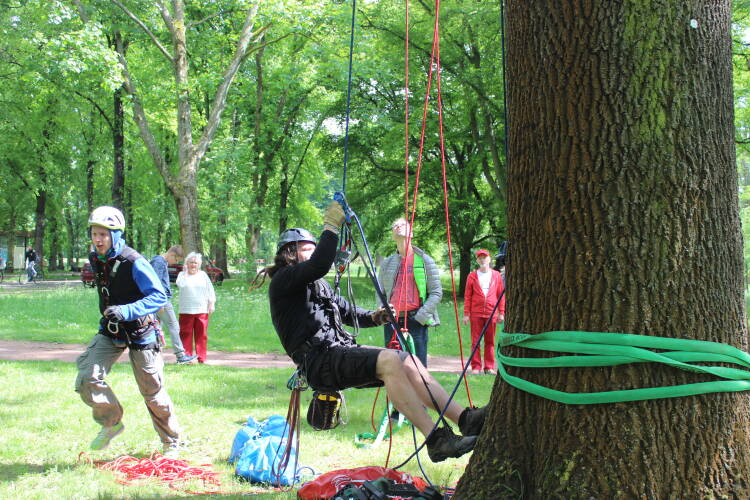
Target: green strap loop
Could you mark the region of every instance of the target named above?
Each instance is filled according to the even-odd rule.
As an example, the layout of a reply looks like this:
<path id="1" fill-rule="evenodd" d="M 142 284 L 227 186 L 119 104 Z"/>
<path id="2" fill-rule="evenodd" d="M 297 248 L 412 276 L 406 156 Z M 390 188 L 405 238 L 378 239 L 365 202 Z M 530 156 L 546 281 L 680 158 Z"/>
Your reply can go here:
<path id="1" fill-rule="evenodd" d="M 375 448 L 381 443 L 383 439 L 390 439 L 388 432 L 390 417 L 394 409 L 393 404 L 389 402 L 383 413 L 378 430 L 377 435 L 369 432 L 355 434 L 354 445 L 360 448 Z M 404 350 L 414 355 L 415 349 L 414 343 L 412 335 L 404 335 L 406 343 Z M 406 419 L 403 414 L 399 413 L 399 417 L 395 425 L 391 426 L 394 434 L 398 430 L 405 424 L 412 424 Z"/>
<path id="2" fill-rule="evenodd" d="M 506 382 L 519 389 L 544 398 L 567 404 L 597 404 L 678 397 L 718 392 L 733 392 L 750 390 L 750 370 L 736 368 L 694 365 L 698 362 L 729 363 L 750 369 L 750 354 L 726 344 L 704 341 L 627 334 L 572 331 L 553 331 L 535 335 L 503 333 L 502 328 L 499 334 L 498 351 L 499 373 Z M 668 386 L 588 393 L 571 393 L 552 389 L 508 374 L 504 365 L 530 368 L 599 367 L 646 362 L 655 362 L 692 372 L 709 374 L 725 380 Z M 565 353 L 582 354 L 577 356 L 557 356 L 550 358 L 519 358 L 502 355 L 502 348 L 512 345 L 532 349 Z M 658 349 L 666 352 L 654 352 L 648 349 Z"/>

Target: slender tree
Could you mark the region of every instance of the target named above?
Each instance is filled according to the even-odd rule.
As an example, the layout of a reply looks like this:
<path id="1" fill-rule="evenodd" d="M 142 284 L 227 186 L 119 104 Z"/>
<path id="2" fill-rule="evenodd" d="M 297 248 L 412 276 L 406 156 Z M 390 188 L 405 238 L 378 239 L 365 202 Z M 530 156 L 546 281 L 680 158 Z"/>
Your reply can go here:
<path id="1" fill-rule="evenodd" d="M 202 251 L 202 243 L 198 202 L 197 173 L 203 159 L 218 129 L 230 87 L 241 64 L 248 54 L 251 43 L 262 35 L 263 28 L 254 34 L 253 27 L 258 8 L 257 3 L 247 10 L 233 56 L 224 71 L 221 83 L 217 87 L 211 104 L 208 118 L 199 139 L 195 142 L 193 136 L 192 99 L 190 89 L 189 69 L 190 65 L 187 44 L 188 30 L 192 26 L 186 17 L 184 1 L 180 0 L 171 0 L 171 9 L 162 1 L 155 2 L 172 44 L 171 50 L 164 46 L 143 20 L 117 0 L 110 0 L 141 28 L 171 67 L 174 79 L 177 128 L 177 146 L 179 170 L 176 176 L 166 161 L 163 152 L 151 130 L 148 117 L 136 81 L 130 71 L 125 54 L 125 47 L 115 39 L 125 82 L 125 89 L 132 99 L 134 116 L 142 138 L 156 166 L 175 201 L 179 217 L 182 242 L 186 249 Z"/>
<path id="2" fill-rule="evenodd" d="M 508 270 L 507 331 L 533 333 L 556 330 L 630 333 L 721 342 L 746 350 L 748 345 L 742 289 L 742 257 L 734 147 L 730 25 L 731 1 L 596 2 L 566 0 L 554 3 L 509 1 L 507 7 L 509 146 L 508 197 L 510 252 Z M 497 379 L 486 427 L 454 498 L 747 498 L 750 494 L 747 472 L 750 468 L 748 395 L 741 392 L 627 403 L 580 406 L 562 405 L 515 389 Z M 568 392 L 588 392 L 671 385 L 706 380 L 699 375 L 644 363 L 610 368 L 513 370 L 509 373 Z M 510 355 L 535 356 L 512 348 Z"/>

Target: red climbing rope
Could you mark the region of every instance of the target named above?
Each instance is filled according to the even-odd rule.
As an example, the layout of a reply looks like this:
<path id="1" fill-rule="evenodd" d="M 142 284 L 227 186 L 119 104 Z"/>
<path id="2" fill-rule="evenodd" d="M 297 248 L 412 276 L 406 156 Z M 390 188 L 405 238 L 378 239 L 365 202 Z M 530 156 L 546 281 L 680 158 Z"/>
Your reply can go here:
<path id="1" fill-rule="evenodd" d="M 436 53 L 437 77 L 437 91 L 439 126 L 439 134 L 441 154 L 441 164 L 443 188 L 445 217 L 450 271 L 452 290 L 452 295 L 457 331 L 459 349 L 461 362 L 461 367 L 465 366 L 460 323 L 456 290 L 451 235 L 450 212 L 449 207 L 445 153 L 441 80 L 440 50 L 439 39 L 439 17 L 436 14 L 433 49 Z M 467 378 L 465 372 L 463 377 L 470 408 L 474 406 L 472 400 Z M 439 7 L 439 0 L 435 2 Z"/>
<path id="2" fill-rule="evenodd" d="M 167 458 L 156 452 L 147 458 L 138 458 L 125 455 L 108 462 L 101 460 L 91 461 L 85 453 L 79 454 L 79 461 L 87 461 L 101 470 L 112 471 L 115 475 L 115 479 L 119 484 L 128 485 L 138 484 L 143 481 L 155 479 L 167 484 L 171 488 L 184 493 L 195 495 L 224 494 L 228 493 L 219 490 L 221 484 L 218 478 L 219 473 L 212 470 L 210 463 L 194 466 L 183 460 Z M 216 488 L 206 491 L 195 491 L 177 486 L 192 481 L 200 481 L 206 486 Z"/>
<path id="3" fill-rule="evenodd" d="M 416 212 L 420 177 L 423 158 L 428 106 L 432 87 L 433 73 L 433 67 L 436 73 L 437 93 L 437 102 L 439 122 L 439 130 L 445 218 L 453 303 L 456 323 L 461 366 L 465 365 L 454 272 L 454 267 L 452 247 L 445 153 L 443 110 L 441 80 L 440 47 L 440 29 L 439 22 L 440 0 L 435 0 L 435 17 L 433 33 L 433 41 L 426 89 L 423 107 L 422 124 L 419 143 L 418 162 L 412 200 L 410 218 L 408 212 L 408 164 L 408 98 L 409 94 L 408 83 L 408 8 L 409 0 L 406 0 L 407 9 L 406 54 L 406 78 L 407 84 L 405 93 L 407 109 L 406 135 L 405 148 L 407 152 L 405 189 L 407 193 L 406 209 L 409 222 L 409 228 L 406 247 L 410 248 L 413 224 Z M 463 378 L 469 404 L 473 406 L 470 390 L 465 372 Z M 405 265 L 406 258 L 401 263 Z"/>

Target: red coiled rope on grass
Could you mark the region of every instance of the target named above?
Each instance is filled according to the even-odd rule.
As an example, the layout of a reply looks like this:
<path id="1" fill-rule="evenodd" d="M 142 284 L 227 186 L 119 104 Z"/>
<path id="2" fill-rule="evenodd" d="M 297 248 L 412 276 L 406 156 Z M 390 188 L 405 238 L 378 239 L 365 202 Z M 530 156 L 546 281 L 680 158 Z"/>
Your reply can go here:
<path id="1" fill-rule="evenodd" d="M 82 452 L 79 456 L 79 461 L 84 460 L 94 465 L 97 469 L 110 471 L 114 473 L 116 482 L 125 485 L 135 485 L 142 481 L 155 479 L 167 484 L 171 488 L 181 492 L 195 495 L 222 494 L 229 494 L 229 492 L 220 491 L 221 484 L 218 478 L 219 473 L 212 470 L 210 464 L 206 464 L 194 466 L 183 460 L 167 458 L 159 453 L 154 453 L 148 458 L 138 458 L 126 455 L 117 458 L 111 461 L 96 460 L 92 461 Z M 194 491 L 184 488 L 178 487 L 177 484 L 197 480 L 202 481 L 205 486 L 211 486 L 217 489 L 206 491 Z"/>

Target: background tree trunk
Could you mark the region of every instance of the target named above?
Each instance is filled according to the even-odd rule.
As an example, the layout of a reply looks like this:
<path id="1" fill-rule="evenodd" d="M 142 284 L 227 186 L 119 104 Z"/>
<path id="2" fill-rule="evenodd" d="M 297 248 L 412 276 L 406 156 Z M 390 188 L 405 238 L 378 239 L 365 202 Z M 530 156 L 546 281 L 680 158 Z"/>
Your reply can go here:
<path id="1" fill-rule="evenodd" d="M 114 127 L 112 131 L 114 163 L 112 189 L 112 205 L 120 209 L 124 209 L 124 197 L 123 192 L 124 188 L 125 176 L 124 147 L 124 116 L 122 99 L 123 91 L 123 87 L 119 87 L 113 94 L 113 123 Z"/>
<path id="2" fill-rule="evenodd" d="M 9 231 L 8 232 L 8 253 L 6 265 L 6 270 L 12 271 L 16 268 L 16 263 L 14 258 L 16 245 L 17 221 L 17 213 L 14 206 L 10 205 L 8 224 Z"/>
<path id="3" fill-rule="evenodd" d="M 76 233 L 73 217 L 69 208 L 65 208 L 62 215 L 64 220 L 67 239 L 67 248 L 68 270 L 74 272 L 79 271 L 78 262 L 78 239 Z"/>
<path id="4" fill-rule="evenodd" d="M 140 135 L 156 166 L 169 190 L 174 196 L 180 222 L 182 244 L 186 252 L 203 250 L 198 207 L 197 172 L 204 157 L 217 132 L 226 104 L 228 93 L 242 62 L 247 55 L 249 46 L 254 37 L 253 28 L 258 8 L 257 4 L 248 8 L 232 59 L 227 65 L 210 106 L 210 112 L 197 143 L 193 140 L 189 70 L 190 66 L 187 42 L 188 23 L 185 16 L 185 6 L 183 0 L 172 0 L 170 9 L 164 4 L 157 4 L 172 43 L 172 54 L 168 51 L 139 18 L 122 4 L 113 0 L 115 4 L 145 32 L 172 67 L 176 90 L 177 145 L 179 172 L 177 176 L 172 173 L 163 152 L 151 130 L 147 116 L 128 67 L 126 56 L 126 44 L 119 38 L 114 39 L 124 78 L 124 87 L 133 102 L 134 120 L 138 126 Z"/>
<path id="5" fill-rule="evenodd" d="M 734 157 L 730 25 L 731 1 L 595 2 L 564 0 L 551 9 L 546 2 L 509 1 L 506 12 L 509 124 L 508 184 L 509 238 L 507 331 L 535 333 L 558 329 L 619 332 L 723 342 L 747 350 L 742 289 L 742 251 Z M 736 393 L 605 405 L 569 406 L 538 398 L 512 388 L 497 379 L 487 425 L 454 498 L 745 498 L 749 497 L 748 394 Z M 512 374 L 568 392 L 589 392 L 680 384 L 707 379 L 687 372 L 646 364 L 610 368 L 510 370 Z M 535 356 L 529 351 L 509 350 L 511 355 Z"/>
<path id="6" fill-rule="evenodd" d="M 58 262 L 60 259 L 60 253 L 57 218 L 53 215 L 50 219 L 49 229 L 48 233 L 49 237 L 49 247 L 50 249 L 48 257 L 48 270 L 53 271 L 58 269 Z"/>
<path id="7" fill-rule="evenodd" d="M 111 129 L 113 145 L 113 173 L 111 191 L 112 206 L 116 207 L 120 209 L 124 209 L 125 158 L 124 143 L 124 112 L 122 96 L 126 94 L 126 87 L 123 85 L 114 91 L 112 104 L 113 108 L 111 125 Z M 125 56 L 129 42 L 123 39 L 121 32 L 118 30 L 114 30 L 110 38 L 108 35 L 108 43 L 115 51 L 118 47 L 122 47 L 123 57 Z M 125 223 L 130 223 L 129 219 Z"/>
<path id="8" fill-rule="evenodd" d="M 43 165 L 40 169 L 40 174 L 41 184 L 36 194 L 35 198 L 36 202 L 35 215 L 34 240 L 33 247 L 37 255 L 37 263 L 42 266 L 44 257 L 44 239 L 46 224 L 46 212 L 47 192 L 46 188 L 47 180 L 46 172 Z"/>
<path id="9" fill-rule="evenodd" d="M 186 254 L 192 251 L 202 252 L 202 241 L 198 203 L 197 187 L 194 180 L 189 180 L 184 182 L 180 182 L 180 190 L 174 195 L 180 222 L 180 230 L 182 245 Z"/>

